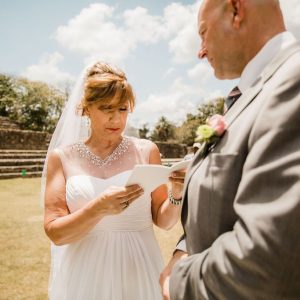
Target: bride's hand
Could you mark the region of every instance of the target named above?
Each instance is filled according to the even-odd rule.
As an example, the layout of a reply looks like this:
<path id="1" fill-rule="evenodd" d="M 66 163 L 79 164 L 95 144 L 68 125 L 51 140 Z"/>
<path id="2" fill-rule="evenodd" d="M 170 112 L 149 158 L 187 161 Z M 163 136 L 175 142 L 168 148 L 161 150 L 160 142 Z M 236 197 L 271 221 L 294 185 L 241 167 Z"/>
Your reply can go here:
<path id="1" fill-rule="evenodd" d="M 169 178 L 169 180 L 171 183 L 172 189 L 171 189 L 173 197 L 176 199 L 178 199 L 182 198 L 183 187 L 184 185 L 184 181 L 186 173 L 186 169 L 181 169 L 183 170 L 180 170 L 172 172 Z"/>
<path id="2" fill-rule="evenodd" d="M 106 189 L 100 196 L 100 197 L 95 200 L 96 201 L 95 205 L 98 212 L 103 215 L 112 215 L 121 213 L 125 209 L 134 201 L 140 197 L 145 191 L 138 185 L 130 185 L 132 186 L 122 187 L 112 186 Z"/>

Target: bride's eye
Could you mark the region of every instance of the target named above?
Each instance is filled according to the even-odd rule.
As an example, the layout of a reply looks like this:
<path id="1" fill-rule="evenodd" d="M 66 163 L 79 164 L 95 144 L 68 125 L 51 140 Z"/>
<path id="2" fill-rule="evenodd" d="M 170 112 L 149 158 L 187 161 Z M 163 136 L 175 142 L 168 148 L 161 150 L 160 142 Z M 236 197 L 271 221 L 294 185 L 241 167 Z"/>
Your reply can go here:
<path id="1" fill-rule="evenodd" d="M 119 111 L 124 112 L 128 111 L 128 107 L 123 107 L 119 108 Z"/>
<path id="2" fill-rule="evenodd" d="M 104 112 L 108 112 L 112 111 L 112 107 L 110 106 L 99 106 L 98 109 Z"/>

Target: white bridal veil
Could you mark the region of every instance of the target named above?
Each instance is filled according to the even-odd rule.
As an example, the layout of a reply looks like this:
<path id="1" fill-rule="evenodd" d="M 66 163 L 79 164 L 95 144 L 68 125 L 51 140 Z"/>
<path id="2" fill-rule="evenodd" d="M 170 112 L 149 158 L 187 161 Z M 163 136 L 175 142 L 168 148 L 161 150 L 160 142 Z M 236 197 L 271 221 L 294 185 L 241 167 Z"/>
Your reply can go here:
<path id="1" fill-rule="evenodd" d="M 83 70 L 76 83 L 67 101 L 52 137 L 49 145 L 45 161 L 42 175 L 41 190 L 41 205 L 44 206 L 44 200 L 46 180 L 47 165 L 49 154 L 55 149 L 62 146 L 73 144 L 79 141 L 88 139 L 88 128 L 86 125 L 86 117 L 76 114 L 76 110 L 78 105 L 83 97 L 84 87 L 87 72 L 89 68 L 89 66 Z"/>
<path id="2" fill-rule="evenodd" d="M 84 87 L 87 72 L 89 68 L 89 66 L 83 70 L 76 83 L 67 101 L 52 137 L 49 145 L 44 165 L 41 182 L 41 206 L 44 207 L 44 201 L 46 182 L 47 165 L 49 154 L 55 149 L 62 146 L 69 145 L 88 138 L 88 129 L 85 118 L 79 114 L 76 114 L 77 107 L 83 97 Z M 57 272 L 66 246 L 57 246 L 51 243 L 51 270 L 49 284 L 49 292 L 51 291 L 52 281 Z"/>

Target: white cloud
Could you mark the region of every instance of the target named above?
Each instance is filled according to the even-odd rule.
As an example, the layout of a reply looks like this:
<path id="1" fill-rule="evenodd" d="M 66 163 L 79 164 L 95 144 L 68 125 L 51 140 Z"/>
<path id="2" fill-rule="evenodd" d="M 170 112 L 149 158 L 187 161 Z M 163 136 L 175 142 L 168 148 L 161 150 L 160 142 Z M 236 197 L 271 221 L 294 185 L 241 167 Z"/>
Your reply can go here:
<path id="1" fill-rule="evenodd" d="M 194 105 L 189 101 L 185 100 L 189 97 L 183 93 L 184 91 L 173 90 L 168 93 L 162 94 L 150 94 L 146 101 L 137 104 L 136 110 L 134 112 L 134 123 L 140 127 L 146 120 L 152 127 L 161 116 L 165 116 L 169 120 L 171 120 L 176 123 L 182 121 L 185 117 L 186 111 L 194 109 Z"/>
<path id="2" fill-rule="evenodd" d="M 39 62 L 38 64 L 32 65 L 27 68 L 21 75 L 30 79 L 38 81 L 43 81 L 55 86 L 62 88 L 65 88 L 70 85 L 70 83 L 74 82 L 74 77 L 70 74 L 66 72 L 61 71 L 58 66 L 64 59 L 62 55 L 57 52 L 50 54 L 45 54 Z"/>
<path id="3" fill-rule="evenodd" d="M 118 15 L 115 8 L 104 4 L 98 3 L 85 8 L 65 25 L 59 27 L 54 34 L 55 39 L 65 48 L 82 53 L 90 60 L 95 59 L 105 60 L 110 62 L 119 63 L 126 59 L 136 48 L 140 44 L 153 44 L 163 41 L 167 41 L 169 45 L 169 50 L 175 63 L 182 63 L 189 62 L 196 57 L 198 44 L 196 18 L 199 3 L 192 5 L 184 5 L 176 3 L 172 3 L 165 8 L 163 15 L 159 16 L 150 14 L 146 8 L 140 7 L 126 10 Z"/>
<path id="4" fill-rule="evenodd" d="M 115 9 L 107 5 L 98 3 L 100 4 L 92 4 L 88 7 L 83 9 L 79 14 L 69 21 L 67 25 L 59 27 L 56 32 L 55 35 L 56 40 L 65 48 L 82 53 L 87 57 L 87 60 L 93 60 L 98 59 L 113 62 L 119 62 L 127 56 L 129 52 L 135 45 L 130 42 L 126 37 L 125 30 L 119 27 L 114 23 L 111 20 L 114 16 Z"/>
<path id="5" fill-rule="evenodd" d="M 176 69 L 173 67 L 169 68 L 163 75 L 162 78 L 164 79 L 170 76 L 175 73 Z"/>
<path id="6" fill-rule="evenodd" d="M 163 21 L 163 17 L 159 16 L 153 16 L 148 13 L 148 10 L 142 7 L 138 7 L 132 10 L 126 10 L 123 14 L 124 22 L 126 33 L 126 38 L 130 39 L 133 44 L 135 44 L 139 42 L 150 43 L 150 44 L 155 43 L 162 39 L 165 35 L 162 27 Z"/>
<path id="7" fill-rule="evenodd" d="M 207 62 L 202 61 L 195 65 L 192 69 L 188 70 L 188 77 L 193 80 L 199 83 L 200 84 L 206 84 L 209 79 L 213 78 L 214 75 L 213 70 L 207 63 Z"/>
<path id="8" fill-rule="evenodd" d="M 166 26 L 169 30 L 169 35 L 172 35 L 169 44 L 169 50 L 173 57 L 173 61 L 176 63 L 186 63 L 194 61 L 197 57 L 197 53 L 200 42 L 197 31 L 197 15 L 199 7 L 199 1 L 192 5 L 172 4 L 165 8 L 165 18 Z"/>
<path id="9" fill-rule="evenodd" d="M 280 2 L 283 13 L 287 27 L 288 30 L 292 31 L 297 38 L 300 39 L 300 4 L 299 0 L 281 0 Z"/>
<path id="10" fill-rule="evenodd" d="M 142 7 L 136 7 L 135 9 L 127 10 L 118 15 L 115 8 L 107 5 L 98 3 L 99 4 L 93 4 L 82 10 L 79 14 L 69 21 L 67 25 L 60 26 L 55 33 L 55 39 L 63 46 L 68 49 L 82 53 L 86 56 L 88 61 L 99 59 L 114 63 L 119 63 L 126 59 L 131 52 L 135 49 L 138 43 L 145 44 L 155 43 L 162 39 L 164 34 L 162 28 L 162 17 L 150 15 L 146 9 Z"/>
<path id="11" fill-rule="evenodd" d="M 187 84 L 183 82 L 182 78 L 176 78 L 170 88 L 165 93 L 159 94 L 151 94 L 145 101 L 138 103 L 132 117 L 135 126 L 140 127 L 144 124 L 146 119 L 148 124 L 152 127 L 161 116 L 165 116 L 168 120 L 174 121 L 177 125 L 184 121 L 187 113 L 195 113 L 200 102 L 208 95 L 206 91 L 202 90 L 199 85 Z"/>

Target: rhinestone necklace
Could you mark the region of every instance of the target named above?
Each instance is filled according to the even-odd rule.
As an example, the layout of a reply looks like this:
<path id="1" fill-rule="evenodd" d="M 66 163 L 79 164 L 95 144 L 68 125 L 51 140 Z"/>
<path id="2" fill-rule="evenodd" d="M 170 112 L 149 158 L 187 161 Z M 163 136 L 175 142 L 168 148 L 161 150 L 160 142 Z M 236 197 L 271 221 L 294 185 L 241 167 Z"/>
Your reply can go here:
<path id="1" fill-rule="evenodd" d="M 111 154 L 104 159 L 102 159 L 98 156 L 91 152 L 84 142 L 79 142 L 73 145 L 72 148 L 79 152 L 79 156 L 82 158 L 86 158 L 90 163 L 96 166 L 101 167 L 117 159 L 121 156 L 127 151 L 129 144 L 129 138 L 124 136 L 121 142 L 115 149 Z"/>

